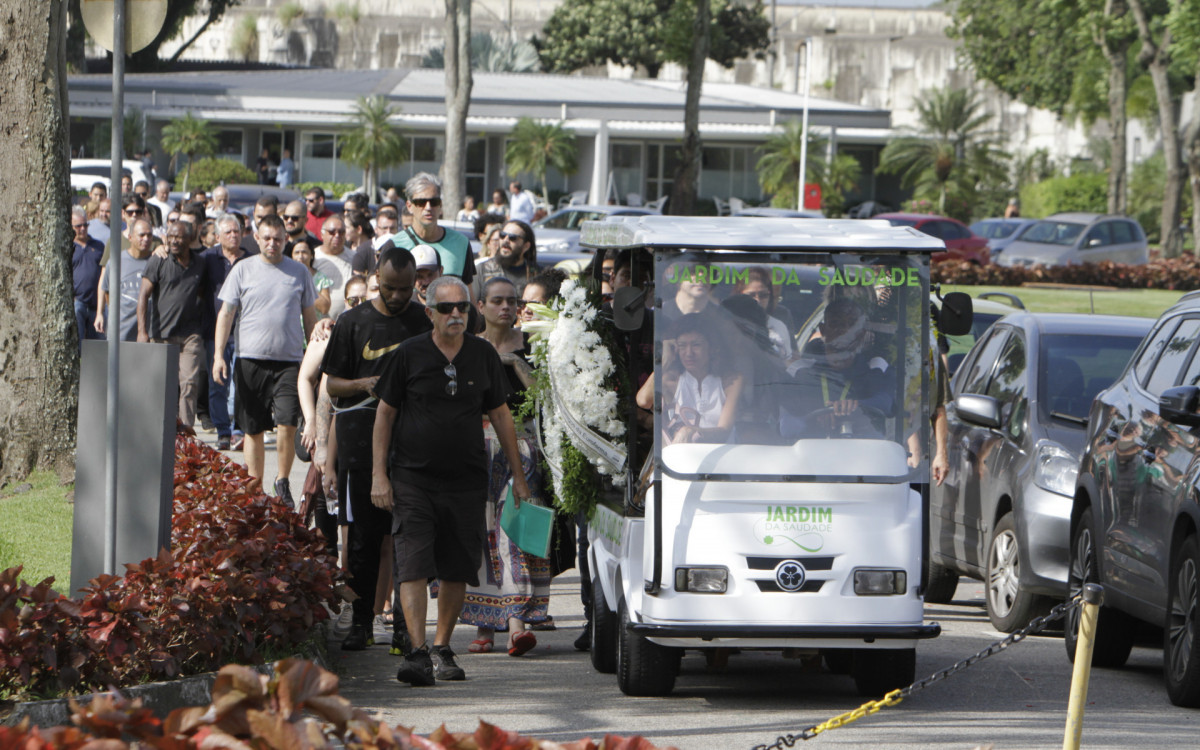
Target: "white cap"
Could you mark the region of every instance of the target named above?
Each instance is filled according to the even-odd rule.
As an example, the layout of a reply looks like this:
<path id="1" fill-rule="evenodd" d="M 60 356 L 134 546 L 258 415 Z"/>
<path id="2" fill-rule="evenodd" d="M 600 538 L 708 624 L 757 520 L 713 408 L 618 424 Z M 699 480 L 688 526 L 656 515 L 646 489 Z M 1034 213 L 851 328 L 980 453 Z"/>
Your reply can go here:
<path id="1" fill-rule="evenodd" d="M 415 268 L 440 266 L 440 258 L 436 249 L 428 245 L 416 245 L 411 251 L 415 261 Z"/>

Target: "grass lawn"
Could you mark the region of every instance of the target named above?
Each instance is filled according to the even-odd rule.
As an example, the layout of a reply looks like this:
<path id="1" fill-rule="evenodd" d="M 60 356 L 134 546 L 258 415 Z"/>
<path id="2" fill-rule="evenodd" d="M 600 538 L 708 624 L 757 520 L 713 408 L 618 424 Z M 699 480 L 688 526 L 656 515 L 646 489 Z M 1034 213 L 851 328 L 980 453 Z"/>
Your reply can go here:
<path id="1" fill-rule="evenodd" d="M 5 520 L 0 526 L 0 571 L 19 565 L 25 566 L 21 577 L 30 584 L 35 584 L 50 576 L 55 578 L 55 589 L 61 592 L 69 591 L 73 511 L 73 504 L 66 499 L 72 489 L 71 485 L 61 485 L 53 472 L 34 472 L 23 482 L 11 485 L 0 491 L 0 516 Z M 27 484 L 32 485 L 31 489 L 14 495 L 12 490 Z"/>
<path id="2" fill-rule="evenodd" d="M 943 294 L 950 291 L 962 291 L 974 297 L 986 292 L 998 292 L 1014 294 L 1020 298 L 1028 310 L 1036 312 L 1066 312 L 1108 314 L 1155 318 L 1177 301 L 1185 293 L 1177 291 L 1129 289 L 1090 292 L 1085 290 L 1031 287 L 959 286 L 942 285 Z"/>

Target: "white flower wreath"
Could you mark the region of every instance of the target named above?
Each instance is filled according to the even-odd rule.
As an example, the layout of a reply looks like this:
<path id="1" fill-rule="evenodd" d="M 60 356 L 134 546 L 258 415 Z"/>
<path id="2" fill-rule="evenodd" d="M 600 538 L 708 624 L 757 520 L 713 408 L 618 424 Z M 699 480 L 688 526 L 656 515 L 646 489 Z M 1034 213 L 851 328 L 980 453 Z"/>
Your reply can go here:
<path id="1" fill-rule="evenodd" d="M 588 302 L 586 288 L 572 280 L 567 280 L 561 288 L 561 300 L 552 307 L 536 304 L 530 305 L 537 319 L 521 326 L 532 335 L 534 360 L 549 376 L 549 391 L 539 401 L 544 455 L 552 472 L 556 495 L 563 497 L 563 441 L 567 440 L 584 455 L 599 473 L 611 476 L 615 485 L 623 487 L 625 453 L 622 441 L 627 429 L 619 414 L 618 393 L 606 384 L 615 371 L 615 364 L 597 329 L 597 308 Z"/>

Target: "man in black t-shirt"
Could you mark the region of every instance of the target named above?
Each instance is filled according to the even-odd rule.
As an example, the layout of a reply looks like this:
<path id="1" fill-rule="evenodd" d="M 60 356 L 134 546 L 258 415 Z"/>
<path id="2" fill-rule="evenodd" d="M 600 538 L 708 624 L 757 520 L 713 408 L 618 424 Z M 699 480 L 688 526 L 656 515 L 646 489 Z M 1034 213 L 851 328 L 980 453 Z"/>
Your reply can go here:
<path id="1" fill-rule="evenodd" d="M 392 513 L 374 506 L 370 500 L 372 459 L 371 440 L 377 401 L 374 387 L 400 343 L 432 327 L 424 307 L 412 299 L 415 280 L 415 263 L 409 251 L 393 247 L 381 257 L 378 273 L 380 295 L 367 304 L 361 304 L 340 315 L 331 334 L 321 369 L 328 377 L 327 389 L 335 407 L 339 496 L 348 504 L 349 531 L 347 557 L 352 589 L 360 597 L 353 602 L 353 623 L 342 650 L 361 650 L 373 644 L 372 621 L 382 541 L 392 530 Z M 405 633 L 403 618 L 393 618 L 399 638 L 393 636 L 393 646 L 401 653 L 408 650 L 402 640 Z"/>
<path id="2" fill-rule="evenodd" d="M 498 353 L 488 342 L 466 332 L 470 293 L 460 278 L 445 276 L 432 282 L 426 294 L 434 330 L 403 342 L 375 387 L 380 401 L 374 426 L 371 501 L 378 507 L 392 509 L 396 576 L 400 583 L 402 605 L 414 648 L 406 657 L 396 679 L 415 685 L 432 685 L 435 679 L 460 680 L 466 677 L 448 644 L 462 607 L 467 584 L 475 585 L 486 539 L 484 512 L 489 484 L 482 418 L 486 412 L 512 470 L 516 504 L 531 497 L 520 458 L 512 417 L 506 402 L 510 390 Z M 437 628 L 432 649 L 426 644 L 426 580 L 437 577 L 440 581 Z"/>
<path id="3" fill-rule="evenodd" d="M 205 351 L 202 335 L 204 294 L 210 284 L 206 264 L 192 252 L 193 230 L 189 224 L 181 221 L 170 225 L 166 235 L 167 257 L 151 256 L 141 281 L 137 310 L 139 342 L 170 343 L 179 345 L 179 396 L 178 419 L 182 426 L 190 428 L 194 425 Z"/>

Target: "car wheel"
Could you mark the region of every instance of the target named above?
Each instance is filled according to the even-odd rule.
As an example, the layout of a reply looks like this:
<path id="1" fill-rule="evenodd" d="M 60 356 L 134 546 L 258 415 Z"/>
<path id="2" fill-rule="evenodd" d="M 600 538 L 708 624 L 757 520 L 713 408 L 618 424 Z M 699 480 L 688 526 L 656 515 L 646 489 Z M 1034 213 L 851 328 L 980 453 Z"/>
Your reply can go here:
<path id="1" fill-rule="evenodd" d="M 926 560 L 926 572 L 927 584 L 924 595 L 925 603 L 941 604 L 950 603 L 957 588 L 960 574 L 935 562 L 927 555 Z"/>
<path id="2" fill-rule="evenodd" d="M 592 665 L 597 672 L 610 674 L 616 671 L 617 652 L 617 618 L 607 604 L 599 578 L 594 578 L 592 586 L 592 618 L 590 636 L 590 656 Z"/>
<path id="3" fill-rule="evenodd" d="M 632 632 L 629 627 L 631 623 L 623 598 L 618 609 L 617 665 L 616 670 L 619 688 L 624 694 L 634 696 L 664 696 L 672 692 L 680 664 L 679 650 L 656 644 Z"/>
<path id="4" fill-rule="evenodd" d="M 916 656 L 916 648 L 910 649 L 858 649 L 854 652 L 852 673 L 859 696 L 881 698 L 889 692 L 912 684 L 915 678 Z"/>
<path id="5" fill-rule="evenodd" d="M 1200 552 L 1194 535 L 1184 541 L 1172 562 L 1168 584 L 1169 604 L 1164 625 L 1164 670 L 1169 698 L 1173 704 L 1188 707 L 1200 707 L 1200 638 L 1197 632 L 1197 620 L 1200 615 Z"/>
<path id="6" fill-rule="evenodd" d="M 986 577 L 986 605 L 990 621 L 997 630 L 1007 633 L 1024 626 L 1034 617 L 1049 609 L 1048 600 L 1022 589 L 1020 579 L 1020 544 L 1012 512 L 1004 515 L 997 524 L 988 546 Z"/>
<path id="7" fill-rule="evenodd" d="M 1101 607 L 1097 625 L 1091 665 L 1101 667 L 1120 667 L 1127 661 L 1133 646 L 1136 624 L 1132 618 L 1124 613 L 1109 607 Z M 1068 572 L 1067 602 L 1080 594 L 1085 583 L 1104 583 L 1100 580 L 1092 512 L 1090 508 L 1085 508 L 1072 534 Z M 1064 641 L 1069 659 L 1073 662 L 1077 646 L 1080 617 L 1080 608 L 1069 610 L 1064 627 Z"/>

